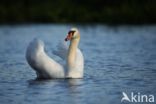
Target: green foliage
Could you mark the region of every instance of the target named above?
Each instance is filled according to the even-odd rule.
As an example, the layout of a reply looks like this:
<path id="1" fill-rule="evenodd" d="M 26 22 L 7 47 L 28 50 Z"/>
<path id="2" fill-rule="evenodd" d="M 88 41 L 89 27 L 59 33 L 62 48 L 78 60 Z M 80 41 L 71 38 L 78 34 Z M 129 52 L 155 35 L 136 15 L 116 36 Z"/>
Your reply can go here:
<path id="1" fill-rule="evenodd" d="M 0 3 L 0 23 L 26 23 L 37 22 L 50 23 L 48 22 L 57 23 L 87 23 L 99 23 L 118 24 L 122 24 L 126 23 L 131 24 L 156 23 L 156 1 L 154 0 L 1 0 Z"/>

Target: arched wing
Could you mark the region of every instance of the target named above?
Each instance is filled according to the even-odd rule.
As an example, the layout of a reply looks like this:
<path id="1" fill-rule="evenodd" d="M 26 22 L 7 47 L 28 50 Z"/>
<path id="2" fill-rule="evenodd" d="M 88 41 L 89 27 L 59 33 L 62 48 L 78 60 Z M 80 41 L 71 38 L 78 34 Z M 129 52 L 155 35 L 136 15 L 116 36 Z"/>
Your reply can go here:
<path id="1" fill-rule="evenodd" d="M 68 51 L 68 46 L 64 41 L 60 41 L 58 45 L 57 43 L 56 50 L 53 50 L 53 54 L 54 54 L 58 56 L 64 60 L 66 58 Z"/>

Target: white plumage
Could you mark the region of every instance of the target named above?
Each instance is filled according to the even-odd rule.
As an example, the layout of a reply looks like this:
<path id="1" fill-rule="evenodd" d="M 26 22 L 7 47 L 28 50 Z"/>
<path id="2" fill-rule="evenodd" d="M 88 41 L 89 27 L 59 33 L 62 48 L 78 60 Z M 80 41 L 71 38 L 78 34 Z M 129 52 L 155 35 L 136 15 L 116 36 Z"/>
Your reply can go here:
<path id="1" fill-rule="evenodd" d="M 68 48 L 67 44 L 64 43 L 66 42 L 61 42 L 61 43 L 57 45 L 57 49 L 53 51 L 54 54 L 60 57 L 65 61 L 66 61 L 66 64 L 64 65 L 57 62 L 53 59 L 51 58 L 45 53 L 44 48 L 44 42 L 39 39 L 35 39 L 31 42 L 30 43 L 27 48 L 26 54 L 26 58 L 28 63 L 36 72 L 38 78 L 82 78 L 83 76 L 84 61 L 83 56 L 81 52 L 78 48 L 78 44 L 80 39 L 80 37 L 78 30 L 74 28 L 73 28 L 69 31 L 75 31 L 75 32 L 72 36 L 70 41 L 70 45 Z M 75 38 L 75 37 L 79 37 L 79 38 Z M 70 35 L 69 33 L 68 35 Z M 69 36 L 68 37 L 69 39 Z"/>

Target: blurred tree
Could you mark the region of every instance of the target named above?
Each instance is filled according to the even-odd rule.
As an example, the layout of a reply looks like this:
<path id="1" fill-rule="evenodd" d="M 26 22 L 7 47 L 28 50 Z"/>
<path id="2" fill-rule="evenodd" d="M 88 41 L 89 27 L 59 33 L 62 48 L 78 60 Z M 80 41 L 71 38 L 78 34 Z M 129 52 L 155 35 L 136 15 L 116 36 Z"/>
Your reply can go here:
<path id="1" fill-rule="evenodd" d="M 17 23 L 38 22 L 50 22 L 65 23 L 70 22 L 87 23 L 91 23 L 89 22 L 96 23 L 102 23 L 119 24 L 124 23 L 135 24 L 152 23 L 156 23 L 156 1 L 154 0 L 1 0 L 0 3 L 0 23 Z"/>

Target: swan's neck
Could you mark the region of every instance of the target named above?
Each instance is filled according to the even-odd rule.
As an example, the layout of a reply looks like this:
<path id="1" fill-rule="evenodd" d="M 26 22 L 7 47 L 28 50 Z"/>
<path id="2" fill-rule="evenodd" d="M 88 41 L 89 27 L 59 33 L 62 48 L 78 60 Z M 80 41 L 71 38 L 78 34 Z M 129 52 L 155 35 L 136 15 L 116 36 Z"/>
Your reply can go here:
<path id="1" fill-rule="evenodd" d="M 68 69 L 74 68 L 75 64 L 76 57 L 76 53 L 79 41 L 79 38 L 71 40 L 70 45 L 68 50 L 68 54 L 67 61 Z"/>

